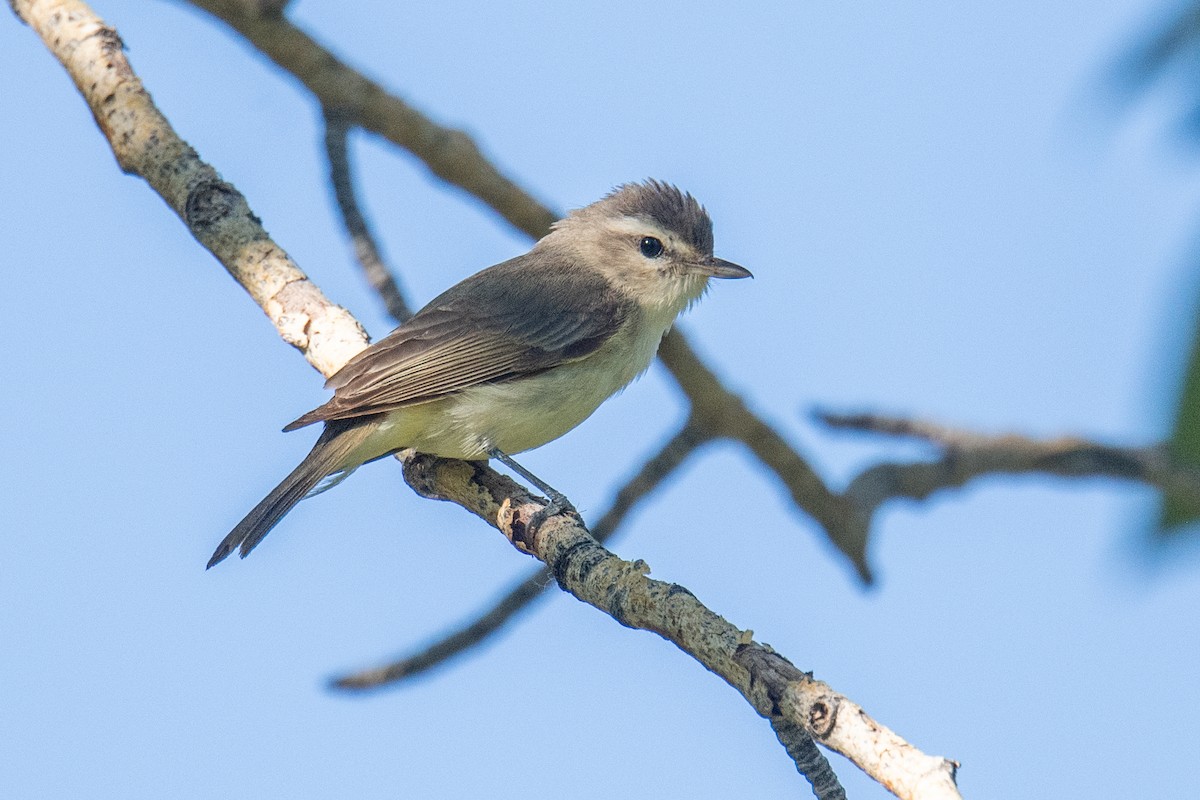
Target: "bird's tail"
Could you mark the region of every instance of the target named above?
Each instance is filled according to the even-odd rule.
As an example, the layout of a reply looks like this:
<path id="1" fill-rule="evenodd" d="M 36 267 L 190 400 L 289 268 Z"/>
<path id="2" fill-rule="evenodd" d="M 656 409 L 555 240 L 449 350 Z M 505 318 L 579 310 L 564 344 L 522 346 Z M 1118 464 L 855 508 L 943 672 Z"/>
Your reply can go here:
<path id="1" fill-rule="evenodd" d="M 329 423 L 305 459 L 273 490 L 241 520 L 216 548 L 206 567 L 210 568 L 223 560 L 240 546 L 240 555 L 244 558 L 300 500 L 304 499 L 324 478 L 340 471 L 356 467 L 358 463 L 347 463 L 350 456 L 376 429 L 377 424 L 355 420 L 353 426 L 341 421 Z"/>

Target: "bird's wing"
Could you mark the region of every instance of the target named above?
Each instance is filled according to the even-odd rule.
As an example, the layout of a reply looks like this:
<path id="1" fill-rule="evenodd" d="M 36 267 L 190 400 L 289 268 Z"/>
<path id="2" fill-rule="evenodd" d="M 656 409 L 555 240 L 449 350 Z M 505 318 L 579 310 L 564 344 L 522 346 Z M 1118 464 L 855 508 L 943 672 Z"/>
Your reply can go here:
<path id="1" fill-rule="evenodd" d="M 404 324 L 356 356 L 326 382 L 336 393 L 330 401 L 284 427 L 289 431 L 315 422 L 376 414 L 442 397 L 478 384 L 499 382 L 546 370 L 593 353 L 617 331 L 632 309 L 599 274 L 589 271 L 551 266 L 537 250 L 474 275 L 436 298 Z"/>

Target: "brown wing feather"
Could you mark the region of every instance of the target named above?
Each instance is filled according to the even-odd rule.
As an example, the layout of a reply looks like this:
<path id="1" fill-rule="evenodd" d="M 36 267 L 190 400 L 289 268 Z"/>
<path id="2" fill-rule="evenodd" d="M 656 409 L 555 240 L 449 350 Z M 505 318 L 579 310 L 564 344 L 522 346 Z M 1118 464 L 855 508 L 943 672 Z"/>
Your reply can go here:
<path id="1" fill-rule="evenodd" d="M 376 414 L 442 397 L 479 384 L 508 380 L 521 375 L 543 371 L 592 353 L 614 334 L 631 310 L 600 275 L 568 266 L 536 249 L 530 253 L 480 272 L 437 297 L 403 325 L 356 356 L 326 383 L 335 390 L 334 398 L 283 428 L 287 431 L 320 421 Z"/>

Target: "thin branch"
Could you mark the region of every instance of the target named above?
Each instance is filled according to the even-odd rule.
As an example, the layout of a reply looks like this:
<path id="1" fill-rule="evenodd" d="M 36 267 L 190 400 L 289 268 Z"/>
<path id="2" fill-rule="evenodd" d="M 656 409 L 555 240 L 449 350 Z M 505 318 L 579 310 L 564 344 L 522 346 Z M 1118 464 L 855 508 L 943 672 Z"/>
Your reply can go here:
<path id="1" fill-rule="evenodd" d="M 393 271 L 388 268 L 357 202 L 353 174 L 348 151 L 348 133 L 352 123 L 343 112 L 324 106 L 323 111 L 325 127 L 324 143 L 330 171 L 330 182 L 334 189 L 335 199 L 345 227 L 351 239 L 356 260 L 362 269 L 368 282 L 383 301 L 390 316 L 399 324 L 407 320 L 413 313 Z"/>
<path id="2" fill-rule="evenodd" d="M 296 77 L 314 94 L 323 107 L 337 109 L 363 128 L 378 134 L 418 157 L 434 175 L 482 200 L 516 228 L 538 239 L 559 216 L 537 201 L 485 158 L 477 144 L 465 132 L 436 124 L 425 115 L 338 59 L 335 54 L 279 14 L 257 14 L 241 0 L 188 0 L 193 5 L 224 21 L 285 71 Z"/>
<path id="3" fill-rule="evenodd" d="M 878 740 L 880 748 L 894 753 L 902 742 L 862 714 L 814 715 L 819 703 L 853 704 L 817 682 L 792 680 L 775 699 L 768 695 L 772 675 L 788 675 L 789 663 L 705 607 L 683 587 L 650 579 L 645 562 L 625 562 L 603 548 L 574 517 L 559 514 L 533 529 L 527 524 L 542 506 L 520 485 L 480 463 L 435 458 L 408 451 L 402 459 L 406 481 L 422 496 L 454 501 L 499 529 L 515 547 L 542 560 L 563 589 L 627 626 L 654 632 L 669 640 L 738 690 L 758 713 L 770 721 L 779 717 L 838 750 L 845 718 L 856 732 L 866 723 L 887 736 Z M 41 38 L 72 76 L 123 167 L 148 181 L 262 306 L 283 335 L 294 336 L 294 326 L 272 307 L 289 285 L 308 285 L 304 339 L 293 341 L 326 375 L 338 369 L 340 362 L 316 357 L 341 351 L 341 364 L 354 355 L 346 340 L 361 348 L 366 338 L 347 313 L 329 303 L 270 239 L 234 188 L 220 180 L 176 134 L 154 106 L 126 60 L 118 38 L 81 0 L 13 0 L 14 10 Z M 206 187 L 200 207 L 191 207 L 196 194 L 192 176 Z M 888 784 L 901 797 L 919 797 L 894 781 Z M 343 322 L 339 325 L 321 324 L 329 319 Z"/>
<path id="4" fill-rule="evenodd" d="M 383 688 L 424 673 L 445 664 L 460 655 L 485 643 L 522 612 L 530 608 L 536 600 L 546 596 L 544 591 L 554 582 L 548 568 L 542 567 L 514 586 L 488 610 L 477 616 L 472 622 L 440 638 L 432 644 L 413 654 L 386 665 L 361 670 L 331 679 L 329 683 L 330 688 L 354 691 L 365 691 Z"/>
<path id="5" fill-rule="evenodd" d="M 842 496 L 830 490 L 813 468 L 779 432 L 748 409 L 743 399 L 728 389 L 701 360 L 684 337 L 672 331 L 663 341 L 659 351 L 660 357 L 693 405 L 693 413 L 700 421 L 700 425 L 713 434 L 742 442 L 780 480 L 798 509 L 814 517 L 824 528 L 830 540 L 852 563 L 863 581 L 870 584 L 872 577 L 866 558 L 867 528 L 853 529 L 840 523 L 854 512 Z"/>
<path id="6" fill-rule="evenodd" d="M 820 751 L 812 737 L 801 727 L 780 717 L 773 717 L 770 722 L 779 740 L 792 758 L 799 772 L 810 784 L 814 796 L 820 800 L 846 800 L 845 792 L 825 755 Z"/>
<path id="7" fill-rule="evenodd" d="M 844 495 L 862 513 L 868 513 L 892 498 L 925 499 L 938 490 L 960 487 L 977 478 L 998 474 L 1039 474 L 1079 478 L 1103 477 L 1141 482 L 1200 502 L 1200 470 L 1172 461 L 1165 446 L 1122 447 L 1103 444 L 1076 437 L 1033 438 L 1016 434 L 985 435 L 925 421 L 873 414 L 839 414 L 818 411 L 817 418 L 833 428 L 923 439 L 942 449 L 942 456 L 936 460 L 880 464 L 869 468 L 852 480 Z"/>

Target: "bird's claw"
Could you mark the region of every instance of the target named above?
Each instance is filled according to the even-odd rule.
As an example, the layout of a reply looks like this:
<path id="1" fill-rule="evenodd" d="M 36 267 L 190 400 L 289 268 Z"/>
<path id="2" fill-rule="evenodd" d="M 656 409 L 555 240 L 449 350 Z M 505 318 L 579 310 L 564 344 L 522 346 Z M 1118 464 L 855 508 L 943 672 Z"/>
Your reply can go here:
<path id="1" fill-rule="evenodd" d="M 549 498 L 549 502 L 531 516 L 526 527 L 528 531 L 536 531 L 550 518 L 564 512 L 579 517 L 578 512 L 565 495 L 556 492 Z"/>

